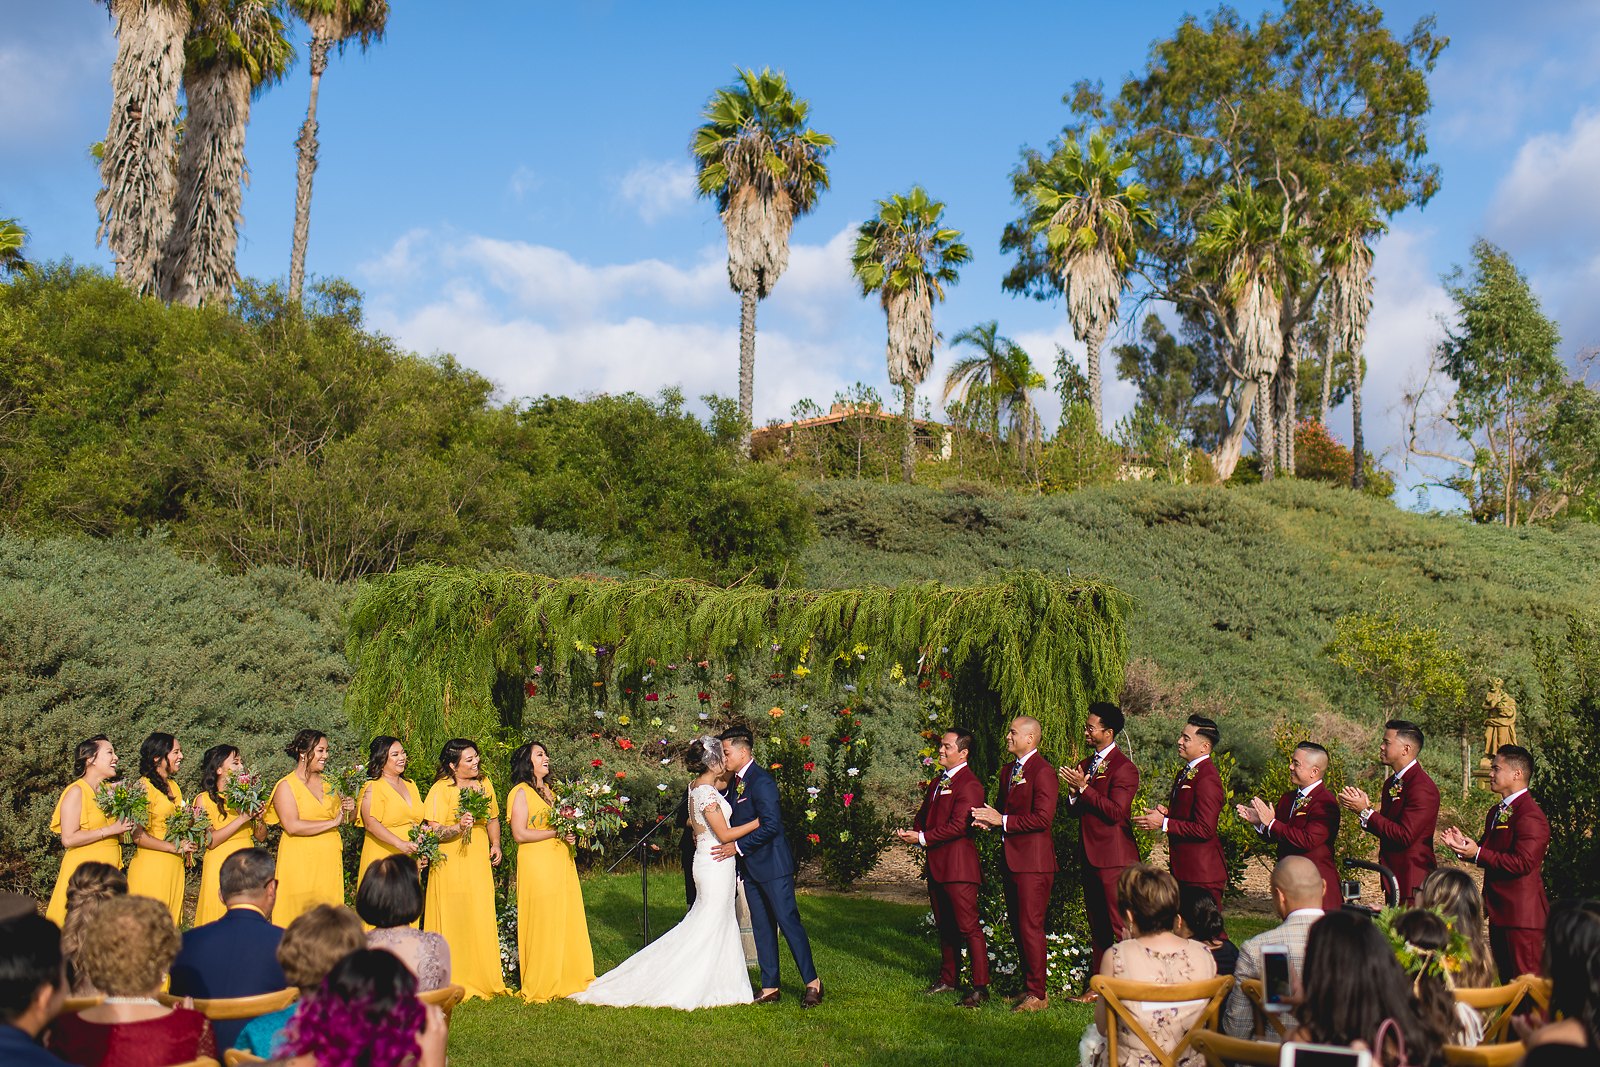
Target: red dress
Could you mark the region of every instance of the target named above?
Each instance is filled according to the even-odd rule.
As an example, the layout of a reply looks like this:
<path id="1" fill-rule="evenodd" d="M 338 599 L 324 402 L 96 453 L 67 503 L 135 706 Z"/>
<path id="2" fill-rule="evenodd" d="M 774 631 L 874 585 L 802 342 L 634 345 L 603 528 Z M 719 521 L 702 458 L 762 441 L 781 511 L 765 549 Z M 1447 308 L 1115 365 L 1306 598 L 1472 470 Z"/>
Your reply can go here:
<path id="1" fill-rule="evenodd" d="M 166 1067 L 205 1056 L 216 1058 L 218 1053 L 209 1021 L 198 1011 L 177 1007 L 166 1015 L 146 1020 L 111 1024 L 86 1021 L 76 1014 L 65 1015 L 56 1021 L 48 1036 L 47 1047 L 60 1058 L 83 1067 Z"/>

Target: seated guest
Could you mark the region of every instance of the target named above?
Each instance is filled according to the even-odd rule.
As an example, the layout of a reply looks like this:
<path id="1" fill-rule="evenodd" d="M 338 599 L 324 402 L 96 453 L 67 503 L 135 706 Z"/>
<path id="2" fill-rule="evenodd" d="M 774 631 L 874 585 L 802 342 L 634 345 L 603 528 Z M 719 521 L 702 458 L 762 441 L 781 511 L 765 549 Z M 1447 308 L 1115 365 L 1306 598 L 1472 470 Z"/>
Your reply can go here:
<path id="1" fill-rule="evenodd" d="M 1228 939 L 1221 911 L 1211 890 L 1195 886 L 1180 886 L 1179 916 L 1175 929 L 1179 935 L 1203 943 L 1213 955 L 1218 975 L 1232 975 L 1239 955 L 1238 948 Z"/>
<path id="2" fill-rule="evenodd" d="M 1355 912 L 1340 911 L 1326 914 L 1312 926 L 1307 940 L 1297 1027 L 1287 1036 L 1290 1041 L 1349 1046 L 1359 1042 L 1373 1052 L 1374 1067 L 1441 1067 L 1446 1034 L 1416 1014 L 1411 1001 L 1411 983 L 1382 931 L 1369 917 Z M 1380 1047 L 1377 1039 L 1386 1022 L 1393 1022 Z"/>
<path id="3" fill-rule="evenodd" d="M 1216 963 L 1206 946 L 1174 933 L 1180 898 L 1178 882 L 1169 873 L 1141 863 L 1124 869 L 1117 883 L 1117 906 L 1122 915 L 1126 939 L 1108 948 L 1101 961 L 1101 975 L 1140 982 L 1174 985 L 1216 977 Z M 1203 1000 L 1175 1003 L 1127 1001 L 1126 1008 L 1165 1051 L 1171 1052 L 1205 1007 Z M 1119 1021 L 1117 1067 L 1156 1067 L 1160 1061 Z M 1095 1027 L 1104 1035 L 1112 1020 L 1102 1001 L 1095 1002 Z M 1205 1062 L 1201 1054 L 1190 1048 L 1177 1061 L 1178 1067 L 1197 1067 Z M 1104 1045 L 1095 1049 L 1095 1063 L 1105 1065 Z"/>
<path id="4" fill-rule="evenodd" d="M 450 954 L 448 944 L 440 933 L 411 928 L 423 911 L 424 895 L 416 862 L 408 855 L 396 855 L 373 861 L 363 877 L 357 893 L 356 910 L 362 921 L 373 928 L 367 936 L 369 946 L 391 952 L 406 964 L 416 978 L 418 991 L 438 989 L 450 985 Z"/>
<path id="5" fill-rule="evenodd" d="M 1322 875 L 1314 863 L 1305 857 L 1289 856 L 1277 862 L 1271 881 L 1274 906 L 1283 921 L 1280 925 L 1246 940 L 1241 946 L 1234 972 L 1235 981 L 1247 979 L 1261 980 L 1264 974 L 1262 952 L 1266 946 L 1284 946 L 1288 952 L 1290 976 L 1293 983 L 1299 984 L 1305 953 L 1305 946 L 1310 929 L 1323 915 L 1324 888 Z M 1242 988 L 1236 985 L 1227 1000 L 1223 1018 L 1223 1030 L 1234 1037 L 1251 1038 L 1256 1031 L 1254 1007 Z M 1282 1017 L 1285 1026 L 1291 1028 L 1296 1024 L 1294 1017 L 1286 1013 Z M 1277 1040 L 1276 1031 L 1267 1026 L 1265 1033 L 1266 1040 Z"/>
<path id="6" fill-rule="evenodd" d="M 13 916 L 0 923 L 0 1062 L 10 1067 L 62 1067 L 65 1062 L 38 1045 L 38 1036 L 59 1011 L 66 994 L 66 981 L 58 927 L 35 912 Z"/>
<path id="7" fill-rule="evenodd" d="M 1395 916 L 1389 926 L 1390 940 L 1404 969 L 1412 979 L 1412 1007 L 1430 1029 L 1443 1034 L 1447 1043 L 1462 1046 L 1476 1046 L 1482 1042 L 1485 1028 L 1483 1017 L 1478 1011 L 1455 999 L 1453 974 L 1458 972 L 1468 950 L 1464 938 L 1458 939 L 1447 919 L 1433 911 L 1412 909 Z M 1459 953 L 1451 951 L 1459 945 Z"/>
<path id="8" fill-rule="evenodd" d="M 1536 1029 L 1521 1027 L 1529 1050 L 1525 1064 L 1593 1063 L 1600 1055 L 1600 901 L 1562 901 L 1551 913 L 1547 929 L 1542 971 L 1551 981 L 1550 1016 L 1558 1020 Z"/>
<path id="9" fill-rule="evenodd" d="M 1498 981 L 1488 940 L 1483 898 L 1477 884 L 1464 868 L 1457 867 L 1440 867 L 1429 873 L 1419 889 L 1416 907 L 1438 911 L 1449 921 L 1454 931 L 1467 938 L 1472 958 L 1453 977 L 1455 986 L 1462 988 L 1488 988 L 1497 985 Z"/>
<path id="10" fill-rule="evenodd" d="M 446 1026 L 440 1009 L 422 1004 L 416 997 L 415 980 L 410 970 L 388 951 L 360 949 L 338 961 L 320 986 L 308 992 L 288 1029 L 284 1067 L 445 1067 Z"/>
<path id="11" fill-rule="evenodd" d="M 282 990 L 288 985 L 276 954 L 284 931 L 270 922 L 276 899 L 275 862 L 271 853 L 259 848 L 246 848 L 225 857 L 218 872 L 219 896 L 227 911 L 221 918 L 187 931 L 171 973 L 170 992 L 175 996 L 207 999 L 248 997 Z M 248 1020 L 240 1019 L 214 1022 L 218 1046 L 230 1049 Z"/>
<path id="12" fill-rule="evenodd" d="M 99 994 L 75 963 L 81 948 L 83 933 L 99 903 L 128 893 L 127 878 L 120 869 L 109 864 L 91 861 L 81 864 L 69 877 L 65 894 L 66 914 L 61 930 L 61 950 L 66 961 L 70 996 L 90 996 Z"/>
<path id="13" fill-rule="evenodd" d="M 166 903 L 151 898 L 130 895 L 101 902 L 84 933 L 78 961 L 93 985 L 106 995 L 108 1002 L 59 1019 L 50 1031 L 49 1048 L 66 1061 L 86 1067 L 145 1067 L 156 1064 L 184 1063 L 202 1056 L 218 1056 L 210 1022 L 198 1012 L 181 1007 L 164 1007 L 156 997 L 178 951 L 179 937 Z"/>
<path id="14" fill-rule="evenodd" d="M 324 904 L 317 905 L 294 920 L 283 934 L 277 952 L 277 959 L 287 983 L 304 991 L 317 988 L 337 961 L 352 952 L 366 947 L 365 933 L 359 919 L 347 907 Z M 263 1058 L 274 1057 L 283 1043 L 284 1029 L 304 1000 L 285 1008 L 249 1021 L 242 1029 L 233 1046 Z"/>

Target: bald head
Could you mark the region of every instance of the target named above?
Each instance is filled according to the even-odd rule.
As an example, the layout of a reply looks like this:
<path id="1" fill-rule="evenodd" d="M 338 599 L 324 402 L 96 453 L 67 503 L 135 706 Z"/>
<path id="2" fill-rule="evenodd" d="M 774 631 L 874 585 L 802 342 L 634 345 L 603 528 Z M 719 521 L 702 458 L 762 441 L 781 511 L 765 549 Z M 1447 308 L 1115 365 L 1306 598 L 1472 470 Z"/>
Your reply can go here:
<path id="1" fill-rule="evenodd" d="M 1288 856 L 1279 861 L 1273 870 L 1271 883 L 1281 916 L 1303 908 L 1318 908 L 1322 906 L 1324 895 L 1323 878 L 1315 864 L 1304 856 Z"/>
<path id="2" fill-rule="evenodd" d="M 1037 749 L 1042 735 L 1041 723 L 1033 717 L 1024 715 L 1013 718 L 1007 737 L 1007 749 L 1015 755 L 1020 756 Z"/>

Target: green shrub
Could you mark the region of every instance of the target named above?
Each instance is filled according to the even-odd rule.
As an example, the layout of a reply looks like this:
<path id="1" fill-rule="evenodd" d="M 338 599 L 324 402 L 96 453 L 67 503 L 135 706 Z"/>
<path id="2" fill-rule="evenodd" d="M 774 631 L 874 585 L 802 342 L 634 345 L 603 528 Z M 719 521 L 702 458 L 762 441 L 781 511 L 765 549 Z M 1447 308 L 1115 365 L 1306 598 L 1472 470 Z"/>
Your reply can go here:
<path id="1" fill-rule="evenodd" d="M 1556 832 L 1552 836 L 1543 871 L 1552 898 L 1597 896 L 1600 892 L 1600 843 L 1592 829 L 1600 824 L 1600 617 L 1569 617 L 1565 634 L 1541 642 L 1539 662 L 1547 699 L 1546 725 L 1532 746 L 1538 767 L 1532 788 Z M 1467 832 L 1477 838 L 1484 821 L 1481 817 Z"/>

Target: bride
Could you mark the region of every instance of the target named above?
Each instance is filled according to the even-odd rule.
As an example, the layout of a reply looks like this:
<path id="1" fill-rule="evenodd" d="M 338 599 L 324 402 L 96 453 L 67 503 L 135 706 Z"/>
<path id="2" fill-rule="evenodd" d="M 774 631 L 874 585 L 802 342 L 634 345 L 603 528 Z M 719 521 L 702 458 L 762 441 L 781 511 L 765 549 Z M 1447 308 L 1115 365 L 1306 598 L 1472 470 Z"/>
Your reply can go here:
<path id="1" fill-rule="evenodd" d="M 616 1006 L 672 1007 L 686 1010 L 752 1002 L 753 995 L 735 910 L 737 874 L 735 863 L 713 859 L 712 850 L 715 844 L 733 842 L 756 829 L 759 820 L 730 830 L 727 819 L 732 809 L 720 792 L 729 780 L 720 740 L 706 735 L 693 741 L 686 755 L 686 764 L 696 775 L 688 794 L 689 819 L 697 843 L 692 869 L 697 893 L 695 903 L 681 923 L 570 998 L 582 1003 Z"/>

